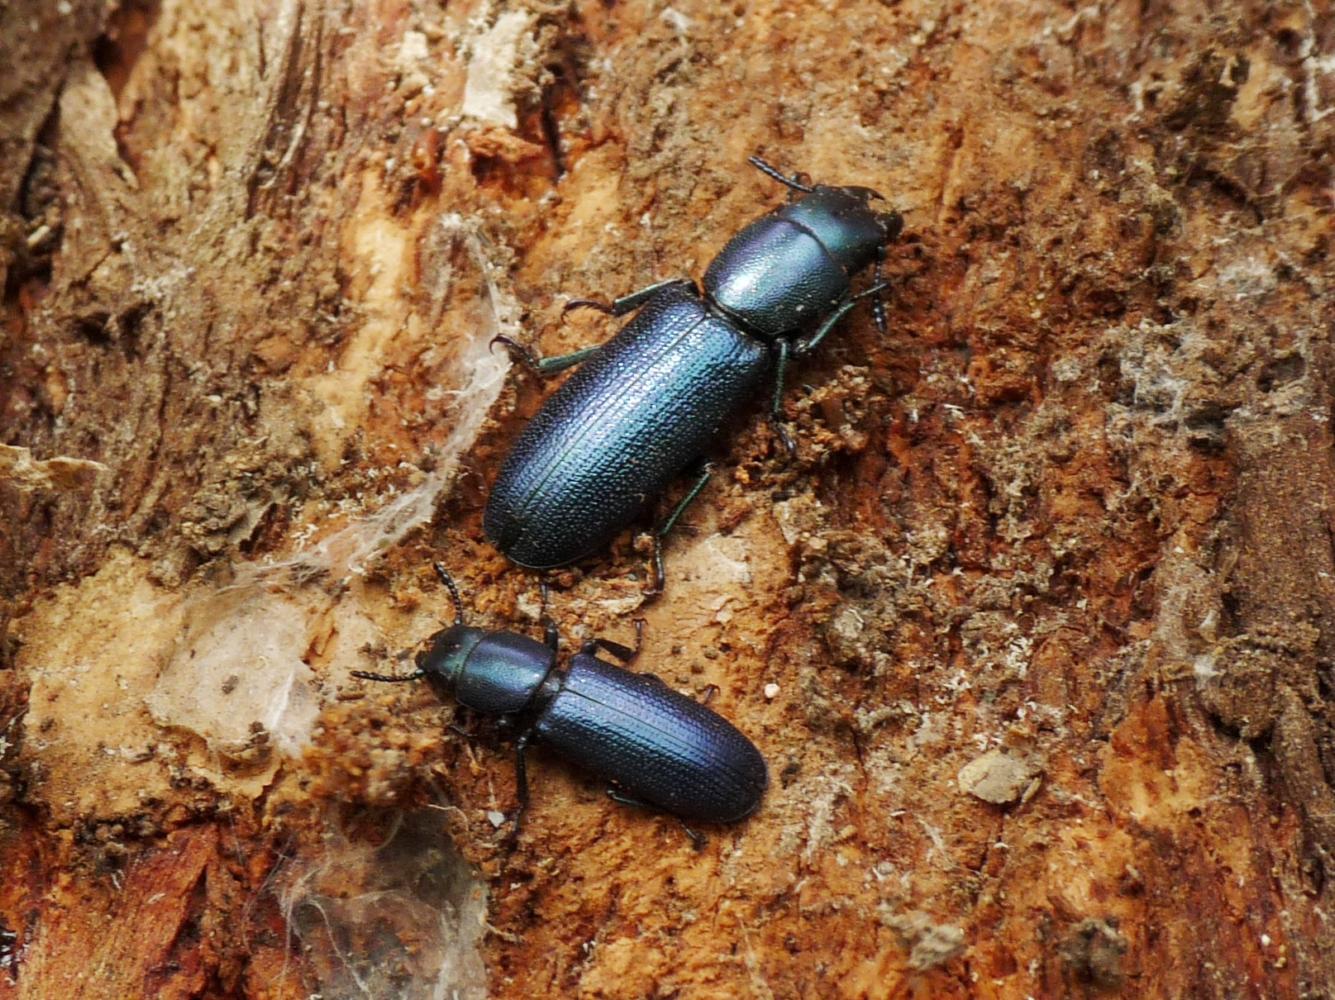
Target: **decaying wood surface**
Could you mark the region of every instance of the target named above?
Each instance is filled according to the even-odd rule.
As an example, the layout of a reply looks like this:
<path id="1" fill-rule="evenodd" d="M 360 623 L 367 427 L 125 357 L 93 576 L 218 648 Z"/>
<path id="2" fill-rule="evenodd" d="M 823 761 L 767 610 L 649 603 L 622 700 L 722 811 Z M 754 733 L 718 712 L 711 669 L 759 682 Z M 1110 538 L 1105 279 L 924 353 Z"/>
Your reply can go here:
<path id="1" fill-rule="evenodd" d="M 1317 997 L 1335 995 L 1335 476 L 1331 337 L 1335 17 L 1324 3 L 815 3 L 203 3 L 17 0 L 0 8 L 0 441 L 3 811 L 0 835 L 0 996 L 921 997 Z M 800 453 L 790 462 L 757 409 L 716 451 L 716 478 L 669 546 L 667 595 L 644 604 L 644 558 L 634 538 L 556 578 L 550 608 L 565 633 L 627 638 L 636 614 L 649 620 L 643 662 L 680 690 L 703 693 L 765 750 L 774 782 L 760 815 L 695 850 L 670 819 L 614 807 L 589 777 L 535 760 L 535 806 L 513 851 L 500 824 L 515 795 L 509 755 L 481 728 L 465 739 L 426 690 L 371 689 L 348 671 L 398 669 L 448 611 L 428 564 L 438 557 L 461 579 L 480 622 L 535 630 L 537 585 L 481 539 L 480 508 L 500 455 L 549 389 L 486 348 L 502 332 L 559 353 L 609 335 L 611 323 L 559 314 L 567 296 L 618 293 L 702 268 L 730 233 L 783 196 L 744 161 L 753 151 L 817 178 L 881 189 L 909 222 L 888 264 L 895 290 L 885 339 L 860 309 L 798 374 L 785 401 Z"/>

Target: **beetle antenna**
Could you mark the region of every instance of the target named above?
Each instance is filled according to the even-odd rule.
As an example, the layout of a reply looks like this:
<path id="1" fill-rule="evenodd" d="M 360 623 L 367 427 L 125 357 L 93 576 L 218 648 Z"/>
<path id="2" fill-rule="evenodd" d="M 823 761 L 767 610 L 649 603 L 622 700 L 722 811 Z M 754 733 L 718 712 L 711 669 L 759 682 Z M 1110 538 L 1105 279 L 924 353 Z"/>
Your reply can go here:
<path id="1" fill-rule="evenodd" d="M 814 191 L 814 188 L 793 178 L 789 178 L 773 166 L 758 156 L 755 155 L 748 157 L 748 162 L 763 173 L 782 184 L 794 190 L 810 193 Z"/>
<path id="2" fill-rule="evenodd" d="M 351 671 L 352 676 L 360 679 L 373 681 L 397 683 L 415 681 L 425 676 L 425 671 L 419 669 L 410 674 L 402 675 L 391 675 L 362 671 Z"/>
<path id="3" fill-rule="evenodd" d="M 438 577 L 448 590 L 455 610 L 455 625 L 463 626 L 465 622 L 463 606 L 457 586 L 453 579 L 439 562 L 432 562 L 433 567 Z"/>

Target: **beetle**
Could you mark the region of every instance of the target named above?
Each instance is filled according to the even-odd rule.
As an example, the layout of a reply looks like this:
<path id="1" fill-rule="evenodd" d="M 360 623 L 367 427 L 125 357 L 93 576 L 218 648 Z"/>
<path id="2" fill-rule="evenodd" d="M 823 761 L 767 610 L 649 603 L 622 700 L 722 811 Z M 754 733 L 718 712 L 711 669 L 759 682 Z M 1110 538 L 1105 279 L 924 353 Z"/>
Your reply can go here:
<path id="1" fill-rule="evenodd" d="M 860 299 L 873 295 L 877 328 L 885 330 L 881 269 L 887 247 L 903 230 L 899 212 L 877 212 L 870 203 L 883 197 L 867 187 L 809 185 L 800 174 L 790 178 L 755 155 L 748 162 L 791 190 L 788 202 L 742 228 L 707 266 L 701 288 L 688 278 L 660 282 L 609 303 L 573 299 L 565 309 L 590 308 L 615 316 L 637 315 L 607 344 L 544 360 L 506 336 L 494 338 L 530 368 L 547 375 L 584 362 L 528 423 L 506 458 L 489 495 L 483 518 L 484 533 L 512 562 L 542 571 L 572 563 L 605 546 L 703 452 L 719 427 L 756 394 L 766 374 L 775 373 L 769 414 L 789 454 L 794 446 L 780 419 L 784 379 L 789 360 L 810 354 Z M 709 479 L 707 465 L 679 504 L 654 532 L 654 593 L 663 588 L 661 540 Z M 874 264 L 873 285 L 854 294 L 853 277 Z"/>
<path id="2" fill-rule="evenodd" d="M 593 655 L 600 649 L 628 663 L 639 651 L 601 638 L 585 643 L 563 671 L 556 668 L 558 641 L 555 626 L 548 622 L 544 642 L 516 633 L 467 626 L 458 587 L 438 562 L 433 567 L 452 598 L 455 622 L 435 634 L 416 658 L 416 671 L 402 676 L 354 671 L 353 676 L 372 681 L 401 682 L 425 679 L 439 698 L 452 697 L 460 704 L 482 714 L 500 716 L 518 731 L 515 762 L 519 806 L 514 821 L 516 833 L 529 801 L 526 755 L 530 743 L 544 744 L 569 761 L 612 782 L 609 796 L 624 804 L 655 807 L 684 821 L 731 824 L 755 812 L 769 783 L 766 765 L 755 745 L 716 712 L 668 687 L 659 677 L 626 670 Z M 700 844 L 700 836 L 686 827 L 693 840 Z"/>

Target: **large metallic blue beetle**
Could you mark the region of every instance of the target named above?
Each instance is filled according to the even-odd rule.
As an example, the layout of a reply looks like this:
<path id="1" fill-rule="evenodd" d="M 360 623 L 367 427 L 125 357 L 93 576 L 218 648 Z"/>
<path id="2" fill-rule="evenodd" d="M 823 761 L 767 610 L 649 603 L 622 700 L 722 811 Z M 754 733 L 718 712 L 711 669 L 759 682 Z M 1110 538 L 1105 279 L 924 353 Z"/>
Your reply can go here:
<path id="1" fill-rule="evenodd" d="M 496 338 L 537 371 L 551 373 L 589 359 L 542 407 L 514 444 L 492 489 L 484 515 L 484 532 L 501 551 L 518 564 L 537 570 L 565 565 L 600 549 L 633 520 L 691 463 L 698 460 L 721 425 L 754 397 L 768 372 L 775 372 L 770 414 L 787 449 L 794 450 L 779 415 L 788 359 L 810 353 L 859 299 L 873 294 L 877 327 L 885 327 L 880 266 L 886 247 L 903 229 L 899 213 L 874 211 L 870 203 L 881 196 L 866 187 L 811 186 L 752 156 L 750 163 L 793 190 L 789 202 L 742 229 L 706 268 L 702 291 L 688 278 L 659 283 L 607 304 L 577 299 L 566 308 L 591 307 L 619 317 L 638 309 L 639 313 L 606 345 L 542 361 L 508 338 Z M 707 468 L 655 534 L 660 540 L 709 478 Z M 853 294 L 852 278 L 875 263 L 873 285 Z M 654 561 L 657 587 L 663 587 L 662 560 L 656 543 Z"/>
<path id="2" fill-rule="evenodd" d="M 544 642 L 511 632 L 491 632 L 466 625 L 457 587 L 441 566 L 434 567 L 451 595 L 456 614 L 455 623 L 436 634 L 417 659 L 417 671 L 406 675 L 385 675 L 356 671 L 357 678 L 380 681 L 408 681 L 424 678 L 440 697 L 451 696 L 468 709 L 509 719 L 519 732 L 516 747 L 517 784 L 520 806 L 515 825 L 529 801 L 525 755 L 530 742 L 545 744 L 569 761 L 613 783 L 612 797 L 625 803 L 655 807 L 687 821 L 728 824 L 754 813 L 768 784 L 765 761 L 752 743 L 717 713 L 675 691 L 655 676 L 629 672 L 592 655 L 599 648 L 627 661 L 638 651 L 602 639 L 585 644 L 564 673 L 555 670 L 558 637 L 550 624 Z"/>

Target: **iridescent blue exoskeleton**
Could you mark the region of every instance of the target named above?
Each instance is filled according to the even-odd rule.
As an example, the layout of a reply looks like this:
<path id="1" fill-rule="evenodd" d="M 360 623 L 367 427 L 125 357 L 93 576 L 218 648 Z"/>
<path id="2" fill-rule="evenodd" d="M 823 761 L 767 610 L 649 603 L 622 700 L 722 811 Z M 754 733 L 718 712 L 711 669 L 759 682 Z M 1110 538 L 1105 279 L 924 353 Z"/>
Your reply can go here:
<path id="1" fill-rule="evenodd" d="M 546 745 L 565 759 L 611 782 L 613 798 L 628 804 L 653 806 L 686 821 L 730 824 L 754 813 L 768 785 L 766 765 L 756 746 L 717 713 L 668 687 L 660 678 L 623 669 L 593 655 L 599 649 L 627 662 L 639 651 L 604 639 L 587 642 L 562 671 L 557 669 L 558 645 L 555 627 L 548 624 L 543 642 L 514 632 L 491 631 L 466 625 L 457 586 L 439 563 L 435 570 L 449 591 L 455 608 L 455 622 L 434 635 L 416 659 L 417 671 L 401 676 L 356 671 L 353 675 L 366 680 L 402 682 L 425 678 L 435 692 L 479 713 L 506 718 L 518 734 L 516 746 L 517 785 L 520 807 L 515 818 L 516 830 L 529 798 L 524 754 L 531 742 Z"/>
<path id="2" fill-rule="evenodd" d="M 886 328 L 880 269 L 887 247 L 902 231 L 901 215 L 872 207 L 882 196 L 866 187 L 811 185 L 752 156 L 751 164 L 791 189 L 790 201 L 741 229 L 709 264 L 700 287 L 687 278 L 661 282 L 607 304 L 577 299 L 566 308 L 592 307 L 618 317 L 639 310 L 633 319 L 608 343 L 566 356 L 541 360 L 508 338 L 496 338 L 534 369 L 547 374 L 584 362 L 536 414 L 514 444 L 491 490 L 484 516 L 484 532 L 510 560 L 535 570 L 563 566 L 598 550 L 635 519 L 693 462 L 698 462 L 716 433 L 759 393 L 768 375 L 773 379 L 770 413 L 782 442 L 791 454 L 794 446 L 780 418 L 784 378 L 790 359 L 810 353 L 859 300 L 872 295 L 877 326 Z M 658 542 L 709 478 L 707 466 L 683 499 L 654 533 Z M 853 278 L 874 265 L 871 286 L 855 294 Z M 654 555 L 656 587 L 663 587 L 662 561 L 657 543 Z"/>

